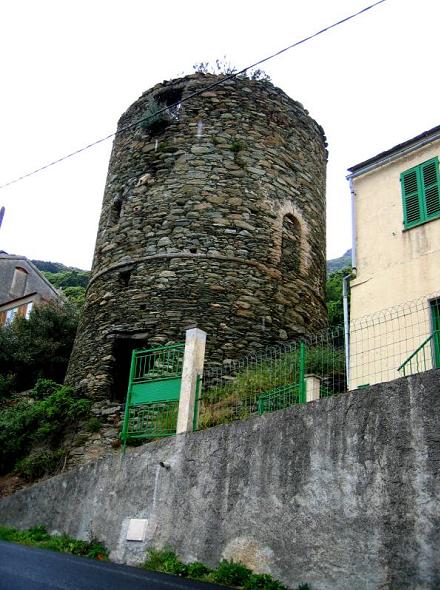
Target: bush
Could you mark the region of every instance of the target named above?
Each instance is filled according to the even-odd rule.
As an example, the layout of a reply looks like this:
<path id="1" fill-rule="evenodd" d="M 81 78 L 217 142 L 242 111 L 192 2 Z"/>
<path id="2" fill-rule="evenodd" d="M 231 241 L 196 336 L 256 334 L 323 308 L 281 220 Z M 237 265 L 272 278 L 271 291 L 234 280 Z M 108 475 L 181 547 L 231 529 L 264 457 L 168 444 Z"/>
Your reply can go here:
<path id="1" fill-rule="evenodd" d="M 45 527 L 40 525 L 24 531 L 20 531 L 13 528 L 0 526 L 0 539 L 6 541 L 18 543 L 75 555 L 95 559 L 108 561 L 108 551 L 104 545 L 93 538 L 90 542 L 74 539 L 66 535 L 49 535 Z"/>
<path id="2" fill-rule="evenodd" d="M 204 564 L 200 562 L 193 562 L 187 565 L 188 578 L 197 579 L 203 580 L 208 578 L 209 574 L 211 574 L 212 570 Z"/>
<path id="3" fill-rule="evenodd" d="M 187 577 L 188 573 L 188 568 L 184 563 L 180 561 L 176 554 L 172 551 L 168 549 L 157 550 L 155 549 L 149 549 L 147 560 L 143 563 L 143 568 L 149 570 L 157 571 L 180 576 Z"/>
<path id="4" fill-rule="evenodd" d="M 102 421 L 97 418 L 98 417 L 92 416 L 87 421 L 85 425 L 85 429 L 89 432 L 94 433 L 98 432 L 101 429 L 102 425 Z"/>
<path id="5" fill-rule="evenodd" d="M 252 574 L 246 582 L 244 586 L 244 590 L 287 590 L 286 587 L 277 580 L 273 579 L 270 575 L 266 574 Z"/>
<path id="6" fill-rule="evenodd" d="M 241 563 L 227 560 L 222 560 L 217 568 L 213 570 L 200 562 L 193 562 L 185 565 L 170 548 L 164 549 L 150 549 L 147 554 L 147 559 L 141 567 L 148 570 L 152 570 L 200 580 L 213 582 L 227 586 L 231 586 L 245 590 L 288 590 L 285 586 L 267 574 L 255 574 L 248 568 Z M 297 590 L 311 590 L 307 585 L 300 585 Z"/>
<path id="7" fill-rule="evenodd" d="M 8 373 L 4 375 L 0 375 L 0 401 L 4 399 L 9 397 L 11 393 L 15 388 L 15 374 Z"/>
<path id="8" fill-rule="evenodd" d="M 56 473 L 62 468 L 67 456 L 67 450 L 62 448 L 55 451 L 46 450 L 36 453 L 34 453 L 16 463 L 16 472 L 22 476 L 26 480 L 30 482 L 34 481 L 42 477 Z"/>
<path id="9" fill-rule="evenodd" d="M 11 394 L 15 391 L 22 391 L 32 388 L 39 378 L 51 379 L 57 382 L 63 382 L 76 332 L 78 320 L 78 312 L 76 308 L 68 303 L 61 305 L 54 303 L 49 303 L 36 307 L 32 312 L 28 320 L 23 317 L 18 317 L 10 324 L 0 328 L 0 375 L 2 376 L 3 396 Z"/>
<path id="10" fill-rule="evenodd" d="M 242 587 L 248 582 L 253 572 L 241 563 L 226 560 L 222 560 L 217 569 L 213 571 L 210 577 L 215 582 L 229 586 Z"/>
<path id="11" fill-rule="evenodd" d="M 44 390 L 40 388 L 40 395 L 45 398 L 33 402 L 25 399 L 6 409 L 0 413 L 0 474 L 6 473 L 18 466 L 18 462 L 25 458 L 35 444 L 48 446 L 50 450 L 56 450 L 68 426 L 89 414 L 91 402 L 83 398 L 79 398 L 71 388 L 58 386 L 56 390 L 44 397 Z M 36 457 L 35 473 L 44 468 L 44 463 L 49 468 L 60 457 L 47 455 Z M 28 461 L 20 465 L 24 473 L 32 478 L 32 469 Z M 48 387 L 53 388 L 51 381 Z M 29 462 L 34 460 L 29 458 Z"/>
<path id="12" fill-rule="evenodd" d="M 35 385 L 32 390 L 32 397 L 37 400 L 43 399 L 47 397 L 53 393 L 62 386 L 61 385 L 49 379 L 38 379 Z"/>
<path id="13" fill-rule="evenodd" d="M 162 110 L 167 106 L 151 98 L 143 115 L 143 119 L 141 123 L 141 126 L 144 130 L 152 132 L 159 132 L 169 125 L 170 121 L 169 117 L 167 115 L 167 111 Z"/>

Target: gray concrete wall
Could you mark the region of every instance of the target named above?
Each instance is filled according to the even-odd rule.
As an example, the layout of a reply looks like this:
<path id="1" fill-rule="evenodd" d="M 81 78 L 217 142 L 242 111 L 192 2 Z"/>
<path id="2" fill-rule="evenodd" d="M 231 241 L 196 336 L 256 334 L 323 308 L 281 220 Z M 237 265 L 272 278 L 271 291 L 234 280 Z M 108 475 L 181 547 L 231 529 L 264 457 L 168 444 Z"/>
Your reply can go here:
<path id="1" fill-rule="evenodd" d="M 147 546 L 172 546 L 184 560 L 199 560 L 213 564 L 225 557 L 241 560 L 260 571 L 269 572 L 292 587 L 306 581 L 316 590 L 407 589 L 440 588 L 440 371 L 434 371 L 359 391 L 189 435 L 182 435 L 134 449 L 124 457 L 107 457 L 26 489 L 0 502 L 0 523 L 22 527 L 43 523 L 53 530 L 85 538 L 91 535 L 104 540 L 111 549 L 113 559 L 134 563 L 142 559 Z M 146 543 L 124 541 L 129 518 L 148 518 Z M 169 464 L 169 469 L 160 466 L 161 461 Z"/>

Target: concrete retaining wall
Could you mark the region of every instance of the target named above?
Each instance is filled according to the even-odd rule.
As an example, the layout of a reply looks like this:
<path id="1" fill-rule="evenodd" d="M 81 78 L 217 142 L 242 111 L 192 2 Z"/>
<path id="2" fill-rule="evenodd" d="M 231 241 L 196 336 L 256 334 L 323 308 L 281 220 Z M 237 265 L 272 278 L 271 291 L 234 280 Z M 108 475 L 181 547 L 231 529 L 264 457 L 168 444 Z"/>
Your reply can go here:
<path id="1" fill-rule="evenodd" d="M 440 370 L 426 373 L 249 420 L 152 443 L 121 456 L 107 457 L 36 485 L 0 501 L 0 523 L 24 528 L 41 523 L 53 530 L 84 538 L 95 536 L 106 541 L 115 560 L 133 563 L 142 559 L 147 546 L 172 546 L 184 560 L 199 560 L 213 564 L 223 557 L 239 559 L 259 571 L 269 572 L 292 587 L 307 581 L 314 590 L 440 588 Z M 129 518 L 148 518 L 146 543 L 125 541 Z"/>

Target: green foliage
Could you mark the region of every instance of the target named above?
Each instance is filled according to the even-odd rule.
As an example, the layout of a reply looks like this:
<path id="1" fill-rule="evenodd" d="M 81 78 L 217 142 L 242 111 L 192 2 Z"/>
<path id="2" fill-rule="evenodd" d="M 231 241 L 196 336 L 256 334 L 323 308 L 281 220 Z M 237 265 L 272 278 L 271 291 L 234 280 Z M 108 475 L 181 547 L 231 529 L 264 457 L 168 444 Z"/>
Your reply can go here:
<path id="1" fill-rule="evenodd" d="M 22 391 L 32 388 L 39 378 L 53 379 L 58 382 L 63 381 L 76 332 L 78 320 L 78 311 L 72 305 L 64 304 L 49 303 L 34 308 L 28 320 L 23 317 L 18 317 L 10 324 L 0 328 L 0 374 L 2 378 L 2 385 L 0 389 L 5 397 L 15 391 Z"/>
<path id="2" fill-rule="evenodd" d="M 89 432 L 94 433 L 98 432 L 101 429 L 102 425 L 102 421 L 97 418 L 96 416 L 91 416 L 87 421 L 85 425 L 85 429 Z"/>
<path id="3" fill-rule="evenodd" d="M 231 144 L 230 148 L 234 155 L 235 156 L 242 150 L 243 150 L 244 147 L 242 143 L 238 141 L 233 141 Z"/>
<path id="4" fill-rule="evenodd" d="M 90 272 L 80 270 L 75 268 L 67 267 L 59 263 L 54 263 L 39 261 L 33 261 L 39 269 L 43 271 L 44 276 L 58 289 L 61 290 L 71 304 L 81 309 L 84 304 L 85 298 L 85 292 L 90 276 Z"/>
<path id="5" fill-rule="evenodd" d="M 328 311 L 328 318 L 330 327 L 342 326 L 344 322 L 343 309 L 343 277 L 351 273 L 351 267 L 346 267 L 342 269 L 334 272 L 328 276 L 326 284 L 326 299 Z"/>
<path id="6" fill-rule="evenodd" d="M 152 98 L 151 97 L 144 112 L 141 126 L 144 130 L 152 132 L 159 132 L 165 128 L 170 122 L 170 119 L 167 115 L 167 111 L 162 111 L 167 106 L 159 102 Z"/>
<path id="7" fill-rule="evenodd" d="M 86 288 L 90 277 L 90 272 L 86 271 L 72 270 L 66 269 L 68 270 L 56 272 L 43 272 L 44 276 L 57 288 L 75 287 L 79 287 Z"/>
<path id="8" fill-rule="evenodd" d="M 211 575 L 212 580 L 217 583 L 227 585 L 227 586 L 242 587 L 248 582 L 252 574 L 252 571 L 241 563 L 227 560 L 222 560 L 217 568 Z"/>
<path id="9" fill-rule="evenodd" d="M 286 385 L 299 383 L 299 346 L 290 351 L 272 358 L 263 359 L 258 364 L 252 365 L 234 376 L 229 383 L 212 387 L 204 391 L 203 402 L 199 416 L 199 429 L 230 422 L 237 419 L 245 419 L 257 410 L 255 400 L 262 394 Z M 345 371 L 345 357 L 343 347 L 330 345 L 324 339 L 323 343 L 306 344 L 306 352 L 305 373 L 315 374 L 324 379 L 330 378 L 331 383 L 343 383 Z M 332 394 L 340 392 L 338 388 L 336 391 L 331 390 Z M 327 388 L 327 396 L 331 391 Z"/>
<path id="10" fill-rule="evenodd" d="M 62 289 L 64 295 L 67 297 L 68 301 L 80 310 L 81 310 L 84 305 L 85 301 L 85 297 L 86 289 L 80 286 L 72 286 L 70 287 L 66 287 Z"/>
<path id="11" fill-rule="evenodd" d="M 0 526 L 0 539 L 6 541 L 18 543 L 75 555 L 95 559 L 108 561 L 108 550 L 103 544 L 94 539 L 89 542 L 75 539 L 65 535 L 49 535 L 45 527 L 40 525 L 27 530 L 21 531 L 13 528 Z"/>
<path id="12" fill-rule="evenodd" d="M 55 391 L 59 389 L 60 385 L 51 379 L 46 379 L 42 378 L 37 380 L 32 390 L 32 397 L 37 400 L 43 399 L 54 393 Z"/>
<path id="13" fill-rule="evenodd" d="M 209 567 L 204 564 L 200 562 L 192 562 L 186 565 L 187 569 L 188 577 L 194 579 L 198 579 L 203 580 L 208 578 L 212 571 Z"/>
<path id="14" fill-rule="evenodd" d="M 31 260 L 32 263 L 42 272 L 60 273 L 61 272 L 76 271 L 80 273 L 84 272 L 88 272 L 75 267 L 70 267 L 58 262 L 54 262 L 37 260 Z"/>
<path id="15" fill-rule="evenodd" d="M 284 585 L 267 574 L 254 574 L 251 570 L 241 563 L 227 560 L 222 560 L 216 569 L 212 569 L 200 562 L 193 562 L 185 565 L 170 548 L 160 549 L 150 549 L 147 554 L 147 558 L 141 567 L 148 570 L 152 570 L 194 579 L 240 588 L 244 590 L 288 590 Z M 307 585 L 300 585 L 297 590 L 310 590 Z"/>
<path id="16" fill-rule="evenodd" d="M 0 414 L 0 474 L 8 473 L 13 468 L 19 469 L 25 476 L 31 479 L 39 476 L 40 472 L 49 473 L 51 469 L 56 469 L 62 457 L 62 453 L 43 454 L 29 457 L 29 461 L 22 461 L 30 452 L 33 446 L 43 444 L 52 450 L 56 450 L 68 425 L 76 422 L 87 415 L 90 409 L 91 402 L 86 399 L 77 397 L 72 389 L 60 386 L 54 391 L 46 395 L 40 390 L 41 399 L 34 401 L 23 399 L 16 404 L 5 409 Z M 35 466 L 30 465 L 35 461 Z"/>
<path id="17" fill-rule="evenodd" d="M 27 457 L 17 462 L 15 470 L 20 475 L 26 480 L 30 482 L 34 481 L 42 477 L 58 472 L 62 467 L 67 456 L 67 451 L 64 449 L 59 449 L 55 451 L 45 450 L 37 453 L 33 453 Z"/>
<path id="18" fill-rule="evenodd" d="M 150 549 L 148 552 L 147 558 L 143 565 L 143 569 L 158 571 L 170 574 L 178 575 L 184 577 L 188 577 L 188 568 L 184 563 L 180 561 L 176 554 L 171 549 L 161 549 L 163 550 Z"/>
<path id="19" fill-rule="evenodd" d="M 244 590 L 284 590 L 287 588 L 277 580 L 272 578 L 269 574 L 252 574 L 248 579 L 244 585 Z"/>
<path id="20" fill-rule="evenodd" d="M 5 374 L 0 374 L 0 402 L 4 399 L 9 397 L 11 393 L 15 390 L 15 375 L 10 373 Z"/>

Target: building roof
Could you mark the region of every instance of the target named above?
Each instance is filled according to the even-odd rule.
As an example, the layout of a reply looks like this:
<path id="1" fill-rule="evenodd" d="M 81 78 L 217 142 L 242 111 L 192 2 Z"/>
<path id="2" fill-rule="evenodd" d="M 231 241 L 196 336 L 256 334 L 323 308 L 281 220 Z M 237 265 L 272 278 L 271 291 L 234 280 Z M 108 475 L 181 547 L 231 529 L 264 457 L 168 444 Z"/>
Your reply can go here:
<path id="1" fill-rule="evenodd" d="M 394 159 L 406 152 L 410 152 L 420 147 L 437 139 L 440 139 L 440 125 L 437 126 L 422 133 L 411 139 L 401 143 L 364 161 L 349 168 L 350 176 L 357 175 L 360 173 L 365 172 L 382 164 L 386 159 L 386 161 Z"/>
<path id="2" fill-rule="evenodd" d="M 0 250 L 0 306 L 18 297 L 10 292 L 13 280 L 15 269 L 18 267 L 22 268 L 28 272 L 26 283 L 25 290 L 19 297 L 25 297 L 36 292 L 40 294 L 44 299 L 59 299 L 60 295 L 55 288 L 34 265 L 30 260 L 23 256 L 10 254 Z"/>

